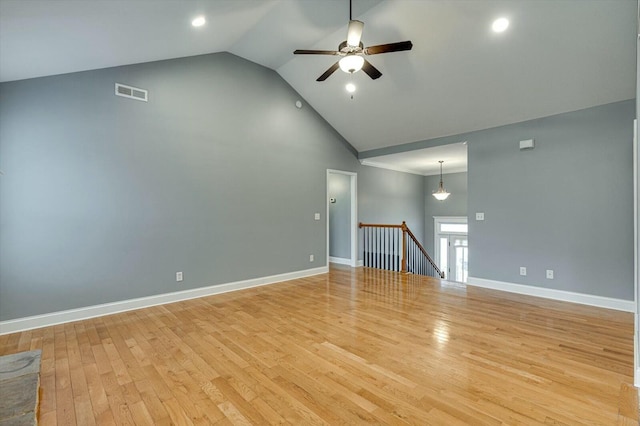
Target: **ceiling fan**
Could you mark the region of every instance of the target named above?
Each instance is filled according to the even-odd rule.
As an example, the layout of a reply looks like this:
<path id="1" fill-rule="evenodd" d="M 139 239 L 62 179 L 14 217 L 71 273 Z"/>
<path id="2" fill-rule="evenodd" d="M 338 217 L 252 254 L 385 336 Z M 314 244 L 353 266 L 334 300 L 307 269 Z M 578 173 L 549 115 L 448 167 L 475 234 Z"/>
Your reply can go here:
<path id="1" fill-rule="evenodd" d="M 352 5 L 350 0 L 349 5 L 349 23 L 347 36 L 347 40 L 340 43 L 337 51 L 325 50 L 295 50 L 293 54 L 333 55 L 342 57 L 339 61 L 335 63 L 315 81 L 324 81 L 339 68 L 345 72 L 353 74 L 361 69 L 372 79 L 376 79 L 382 76 L 382 73 L 363 57 L 366 55 L 372 55 L 393 52 L 411 50 L 413 46 L 412 41 L 407 41 L 364 47 L 361 39 L 364 23 L 357 20 L 352 20 Z"/>

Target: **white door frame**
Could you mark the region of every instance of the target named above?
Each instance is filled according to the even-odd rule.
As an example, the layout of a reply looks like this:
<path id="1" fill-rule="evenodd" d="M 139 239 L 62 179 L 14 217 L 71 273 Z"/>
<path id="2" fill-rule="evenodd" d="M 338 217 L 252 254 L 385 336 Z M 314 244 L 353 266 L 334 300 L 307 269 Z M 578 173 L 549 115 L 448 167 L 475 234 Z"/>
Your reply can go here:
<path id="1" fill-rule="evenodd" d="M 357 266 L 358 233 L 357 210 L 357 173 L 331 169 L 327 169 L 326 182 L 326 258 L 327 266 L 328 268 L 330 259 L 329 252 L 330 247 L 329 222 L 330 194 L 329 193 L 329 180 L 330 174 L 338 174 L 350 176 L 350 192 L 351 196 L 350 205 L 351 218 L 350 221 L 350 231 L 351 236 L 350 240 L 350 253 L 349 266 L 353 267 Z"/>
<path id="2" fill-rule="evenodd" d="M 468 239 L 468 232 L 455 232 L 439 233 L 440 225 L 442 223 L 462 223 L 467 224 L 469 219 L 465 216 L 434 216 L 434 226 L 433 230 L 434 242 L 434 260 L 440 268 L 440 254 L 439 235 L 467 235 Z M 448 272 L 445 279 L 450 280 Z"/>
<path id="3" fill-rule="evenodd" d="M 434 240 L 434 255 L 436 263 L 438 264 L 440 263 L 439 240 L 438 238 L 440 226 L 438 226 L 442 223 L 468 223 L 468 218 L 465 216 L 434 216 L 434 226 L 433 230 Z M 469 234 L 465 233 L 448 232 L 445 234 Z"/>
<path id="4" fill-rule="evenodd" d="M 640 153 L 638 147 L 638 136 L 640 132 L 639 120 L 635 118 L 633 128 L 633 156 L 634 210 L 634 298 L 635 302 L 634 325 L 634 385 L 640 388 L 640 285 L 640 220 L 639 216 L 640 212 L 640 175 L 639 171 Z M 638 60 L 640 64 L 640 58 Z"/>

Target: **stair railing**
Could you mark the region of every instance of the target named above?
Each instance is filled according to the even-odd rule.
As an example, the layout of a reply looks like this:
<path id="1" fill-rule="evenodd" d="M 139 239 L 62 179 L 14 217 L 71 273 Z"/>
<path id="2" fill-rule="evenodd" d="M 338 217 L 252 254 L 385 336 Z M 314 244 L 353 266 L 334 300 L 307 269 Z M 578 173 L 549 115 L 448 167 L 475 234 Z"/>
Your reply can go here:
<path id="1" fill-rule="evenodd" d="M 360 223 L 358 227 L 363 228 L 363 244 L 364 248 L 363 259 L 364 266 L 407 273 L 411 273 L 436 277 L 444 278 L 444 275 L 403 220 L 402 225 L 382 224 L 368 224 Z"/>

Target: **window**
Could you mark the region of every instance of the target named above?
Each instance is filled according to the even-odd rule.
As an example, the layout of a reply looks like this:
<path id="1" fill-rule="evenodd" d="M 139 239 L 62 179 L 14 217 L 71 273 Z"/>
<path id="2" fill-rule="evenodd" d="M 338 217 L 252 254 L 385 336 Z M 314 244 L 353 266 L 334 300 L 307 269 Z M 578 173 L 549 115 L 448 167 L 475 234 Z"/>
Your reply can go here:
<path id="1" fill-rule="evenodd" d="M 456 233 L 468 234 L 468 223 L 444 223 L 440 223 L 440 228 L 438 232 L 441 233 L 449 233 L 447 234 Z"/>

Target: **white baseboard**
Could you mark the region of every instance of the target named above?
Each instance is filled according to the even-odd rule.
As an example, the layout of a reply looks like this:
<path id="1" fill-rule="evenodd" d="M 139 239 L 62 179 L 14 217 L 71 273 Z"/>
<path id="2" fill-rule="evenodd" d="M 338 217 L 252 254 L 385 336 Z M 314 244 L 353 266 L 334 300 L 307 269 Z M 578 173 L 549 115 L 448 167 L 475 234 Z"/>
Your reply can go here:
<path id="1" fill-rule="evenodd" d="M 0 335 L 12 333 L 86 319 L 175 302 L 250 288 L 327 273 L 329 268 L 325 266 L 316 268 L 270 276 L 180 291 L 121 301 L 68 310 L 4 321 L 0 321 Z"/>
<path id="2" fill-rule="evenodd" d="M 631 300 L 618 299 L 592 295 L 539 287 L 484 279 L 482 278 L 468 277 L 467 285 L 469 285 L 503 291 L 544 298 L 587 305 L 616 310 L 630 312 L 635 312 L 635 302 Z"/>
<path id="3" fill-rule="evenodd" d="M 349 266 L 351 266 L 351 261 L 352 260 L 343 258 L 333 257 L 329 256 L 329 261 L 330 263 L 343 264 Z M 354 267 L 362 267 L 363 265 L 363 260 L 357 260 L 356 262 L 356 266 Z"/>
<path id="4" fill-rule="evenodd" d="M 329 259 L 330 263 L 342 264 L 345 265 L 350 266 L 351 264 L 351 259 L 342 258 L 330 256 Z"/>

